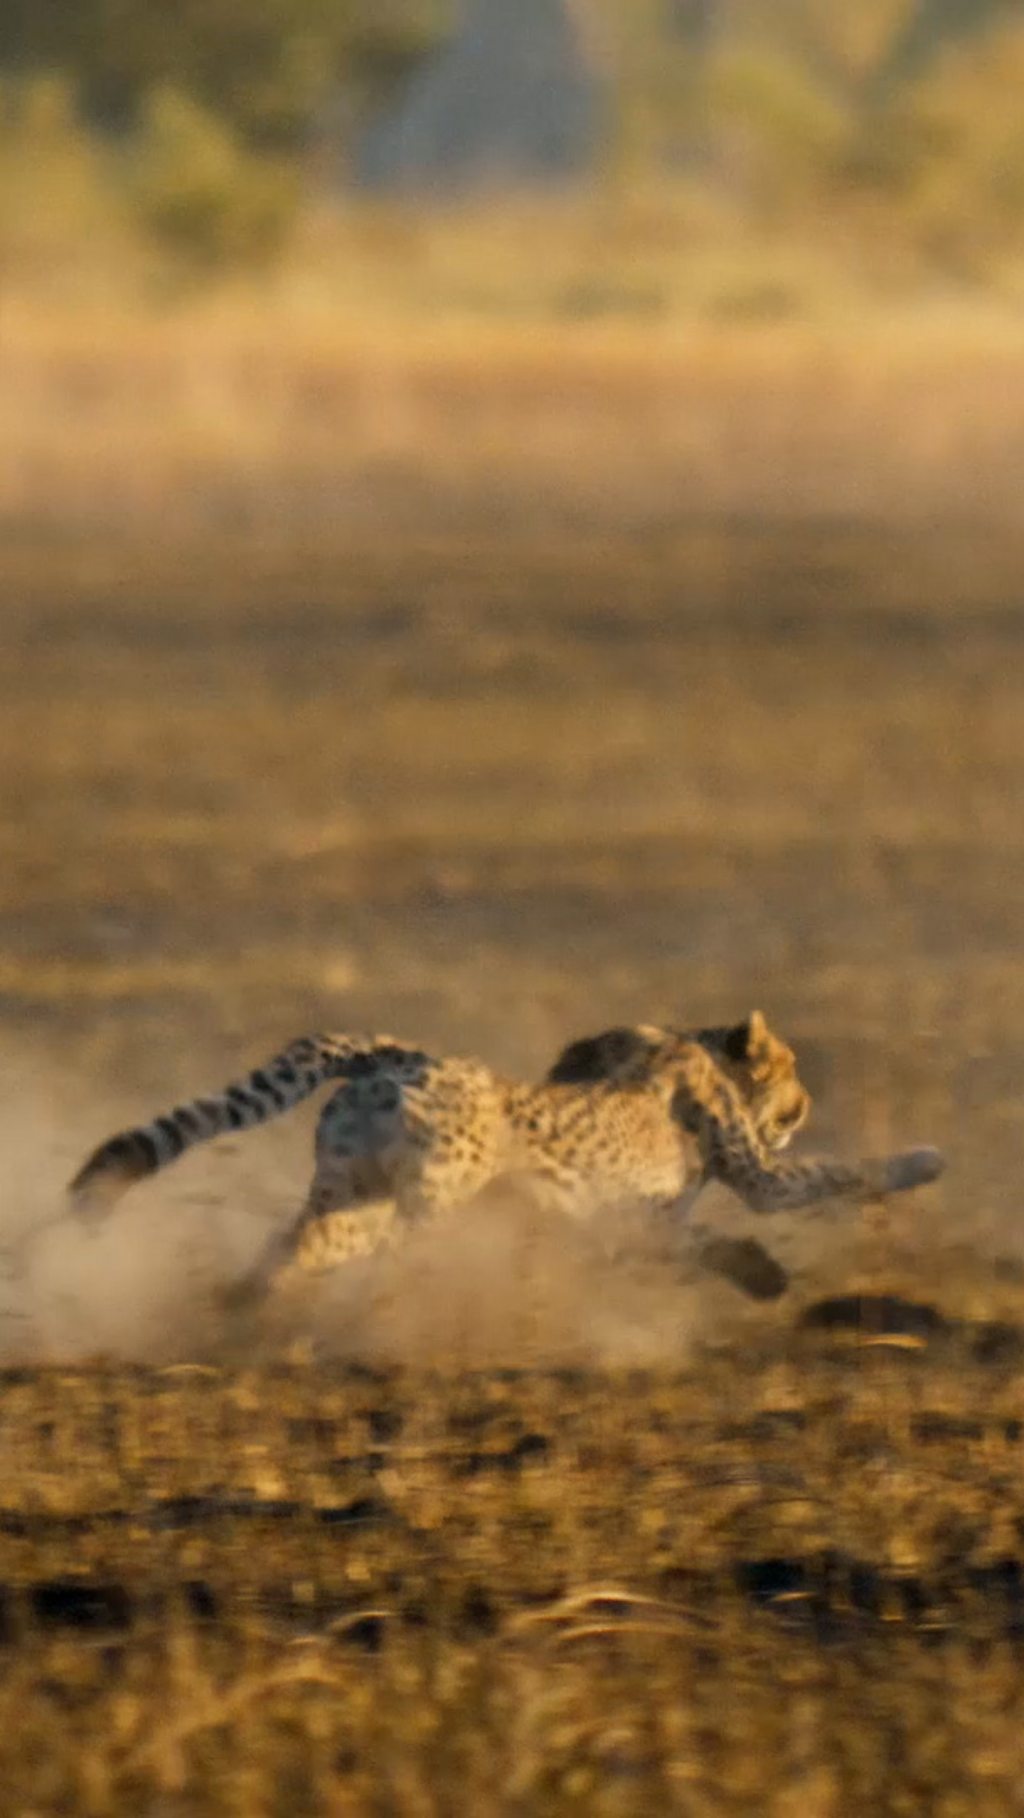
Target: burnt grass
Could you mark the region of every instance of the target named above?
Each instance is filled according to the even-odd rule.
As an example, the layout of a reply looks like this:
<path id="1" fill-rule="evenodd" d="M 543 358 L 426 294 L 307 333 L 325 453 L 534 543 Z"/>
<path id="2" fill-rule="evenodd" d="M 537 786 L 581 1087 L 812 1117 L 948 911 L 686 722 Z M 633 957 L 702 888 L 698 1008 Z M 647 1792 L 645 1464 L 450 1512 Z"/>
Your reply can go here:
<path id="1" fill-rule="evenodd" d="M 2 1774 L 8 1810 L 140 1811 L 157 1798 L 176 1811 L 906 1811 L 1017 1810 L 1024 1609 L 1024 1429 L 1020 1357 L 993 1348 L 986 1322 L 921 1321 L 919 1306 L 861 1298 L 855 1309 L 818 1305 L 742 1354 L 710 1349 L 683 1372 L 511 1369 L 449 1372 L 334 1365 L 7 1368 L 2 1383 L 4 1477 L 0 1515 Z"/>
<path id="2" fill-rule="evenodd" d="M 379 1027 L 536 1076 L 570 1034 L 658 1013 L 711 1022 L 759 1004 L 794 1041 L 816 1102 L 808 1145 L 853 1152 L 933 1140 L 949 1151 L 945 1181 L 882 1212 L 756 1229 L 782 1271 L 708 1286 L 706 1318 L 661 1300 L 658 1355 L 639 1369 L 577 1342 L 524 1358 L 498 1334 L 483 1363 L 389 1341 L 367 1315 L 367 1359 L 190 1343 L 187 1272 L 158 1297 L 160 1220 L 293 1203 L 308 1164 L 309 1118 L 207 1155 L 97 1240 L 78 1326 L 0 1324 L 0 1812 L 11 1814 L 376 1818 L 480 1814 L 959 1818 L 1024 1812 L 1024 1302 L 1020 1208 L 1024 698 L 1018 546 L 995 559 L 982 540 L 735 525 L 606 538 L 581 532 L 454 535 L 294 552 L 242 535 L 218 548 L 102 548 L 14 539 L 6 555 L 0 758 L 14 812 L 0 830 L 0 991 L 5 1021 L 4 1221 L 25 1226 L 15 1165 L 45 1205 L 86 1148 L 128 1120 L 230 1077 L 306 1027 Z M 119 1293 L 143 1302 L 134 1325 L 103 1320 Z M 182 1336 L 143 1344 L 150 1303 Z M 707 1253 L 747 1257 L 749 1219 Z M 144 1260 L 107 1277 L 135 1232 Z"/>

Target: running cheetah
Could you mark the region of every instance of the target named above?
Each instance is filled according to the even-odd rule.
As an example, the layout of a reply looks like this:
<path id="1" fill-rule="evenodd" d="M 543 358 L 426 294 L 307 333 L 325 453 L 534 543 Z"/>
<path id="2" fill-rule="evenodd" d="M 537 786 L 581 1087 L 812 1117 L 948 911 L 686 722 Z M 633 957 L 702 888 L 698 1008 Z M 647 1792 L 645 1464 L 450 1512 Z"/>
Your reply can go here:
<path id="1" fill-rule="evenodd" d="M 756 1012 L 739 1024 L 687 1033 L 648 1026 L 608 1031 L 569 1046 L 540 1085 L 502 1079 L 477 1059 L 437 1058 L 382 1036 L 321 1035 L 299 1039 L 263 1067 L 215 1096 L 199 1098 L 102 1144 L 70 1184 L 73 1207 L 84 1218 L 100 1215 L 120 1194 L 200 1141 L 265 1121 L 296 1104 L 329 1079 L 346 1082 L 327 1100 L 317 1127 L 315 1173 L 304 1207 L 287 1232 L 273 1240 L 238 1290 L 237 1299 L 256 1298 L 302 1271 L 319 1271 L 395 1239 L 404 1225 L 448 1215 L 498 1178 L 522 1183 L 533 1202 L 582 1220 L 624 1205 L 683 1216 L 704 1183 L 718 1178 L 758 1213 L 805 1206 L 832 1195 L 863 1196 L 901 1191 L 936 1178 L 944 1163 L 935 1149 L 918 1149 L 853 1166 L 832 1160 L 784 1163 L 774 1159 L 807 1117 L 810 1100 L 796 1074 L 794 1055 Z"/>

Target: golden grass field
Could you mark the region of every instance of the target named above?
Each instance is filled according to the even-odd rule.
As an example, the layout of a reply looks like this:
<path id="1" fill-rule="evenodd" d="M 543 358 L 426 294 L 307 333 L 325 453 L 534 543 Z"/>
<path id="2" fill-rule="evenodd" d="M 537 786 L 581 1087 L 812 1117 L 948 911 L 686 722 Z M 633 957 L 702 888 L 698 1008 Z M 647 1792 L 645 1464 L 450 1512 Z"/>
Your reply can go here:
<path id="1" fill-rule="evenodd" d="M 1022 1040 L 1020 771 L 1024 748 L 1019 527 L 982 516 L 847 512 L 841 483 L 829 517 L 778 516 L 638 508 L 610 482 L 607 521 L 563 491 L 489 521 L 478 500 L 427 523 L 413 488 L 388 537 L 356 511 L 332 521 L 316 472 L 285 509 L 220 511 L 208 469 L 190 517 L 140 441 L 140 497 L 117 491 L 131 439 L 110 428 L 109 469 L 79 462 L 62 524 L 5 487 L 0 752 L 5 791 L 0 895 L 5 1239 L 43 1223 L 84 1151 L 117 1126 L 233 1076 L 303 1028 L 376 1027 L 537 1076 L 567 1036 L 626 1018 L 718 1019 L 759 1004 L 796 1045 L 816 1106 L 803 1146 L 852 1153 L 933 1140 L 949 1153 L 943 1182 L 889 1206 L 758 1220 L 709 1195 L 708 1224 L 764 1243 L 792 1274 L 787 1294 L 759 1304 L 690 1255 L 611 1272 L 585 1235 L 528 1226 L 507 1205 L 483 1209 L 465 1232 L 353 1270 L 298 1315 L 225 1332 L 209 1297 L 302 1196 L 313 1111 L 193 1156 L 129 1199 L 97 1234 L 51 1229 L 0 1291 L 0 1785 L 4 1815 L 415 1814 L 988 1815 L 1021 1811 L 1023 1260 L 1019 1191 Z M 805 462 L 836 426 L 791 404 Z M 526 464 L 509 382 L 504 460 Z"/>
<path id="2" fill-rule="evenodd" d="M 129 523 L 144 537 L 277 531 L 284 538 L 390 534 L 396 524 L 417 531 L 504 527 L 670 534 L 682 515 L 782 521 L 809 516 L 892 524 L 1017 524 L 1024 436 L 1017 403 L 1024 380 L 1018 310 L 991 298 L 951 302 L 943 293 L 893 309 L 853 294 L 822 314 L 673 314 L 648 322 L 615 315 L 590 321 L 478 314 L 451 301 L 425 317 L 359 307 L 319 298 L 307 285 L 277 298 L 231 289 L 149 308 L 85 297 L 70 307 L 14 290 L 4 305 L 5 360 L 0 371 L 0 520 L 63 533 L 70 527 L 117 535 Z"/>
<path id="3" fill-rule="evenodd" d="M 336 1812 L 1016 1812 L 1020 1799 L 1020 1355 L 995 1365 L 966 1343 L 908 1352 L 858 1350 L 793 1334 L 702 1359 L 699 1370 L 442 1372 L 280 1367 L 9 1371 L 4 1378 L 5 1431 L 16 1444 L 4 1491 L 4 1786 L 9 1811 Z"/>

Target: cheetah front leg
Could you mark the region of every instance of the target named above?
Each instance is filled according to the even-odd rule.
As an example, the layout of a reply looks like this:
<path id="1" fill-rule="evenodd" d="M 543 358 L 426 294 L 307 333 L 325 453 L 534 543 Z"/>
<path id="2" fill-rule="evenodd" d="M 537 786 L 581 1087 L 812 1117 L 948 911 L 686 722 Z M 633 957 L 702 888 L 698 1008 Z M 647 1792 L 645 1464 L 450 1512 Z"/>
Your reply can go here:
<path id="1" fill-rule="evenodd" d="M 832 1197 L 863 1199 L 883 1197 L 935 1181 L 944 1170 L 944 1158 L 936 1148 L 921 1147 L 882 1158 L 866 1158 L 853 1165 L 827 1158 L 796 1162 L 780 1162 L 749 1152 L 739 1152 L 731 1145 L 715 1159 L 714 1173 L 755 1212 L 766 1213 L 806 1207 Z"/>
<path id="2" fill-rule="evenodd" d="M 937 1179 L 946 1165 L 938 1149 L 922 1147 L 848 1164 L 830 1157 L 789 1163 L 767 1153 L 734 1086 L 719 1076 L 710 1095 L 706 1070 L 702 1066 L 693 1084 L 681 1084 L 673 1104 L 674 1114 L 686 1130 L 699 1136 L 705 1179 L 718 1179 L 733 1190 L 754 1212 L 764 1213 L 803 1208 L 832 1197 L 876 1198 L 908 1190 Z"/>

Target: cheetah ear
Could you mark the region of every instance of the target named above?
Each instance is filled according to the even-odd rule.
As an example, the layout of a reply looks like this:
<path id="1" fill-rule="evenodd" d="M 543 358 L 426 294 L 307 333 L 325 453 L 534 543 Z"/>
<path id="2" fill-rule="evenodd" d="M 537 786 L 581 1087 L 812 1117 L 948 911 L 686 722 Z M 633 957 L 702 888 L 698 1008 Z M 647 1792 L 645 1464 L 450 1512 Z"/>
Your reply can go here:
<path id="1" fill-rule="evenodd" d="M 723 1045 L 723 1052 L 728 1059 L 738 1063 L 746 1061 L 749 1057 L 752 1046 L 752 1034 L 754 1026 L 754 1016 L 729 1028 L 725 1033 Z"/>
<path id="2" fill-rule="evenodd" d="M 755 1010 L 743 1021 L 730 1028 L 726 1033 L 724 1051 L 727 1058 L 738 1063 L 748 1061 L 756 1054 L 762 1052 L 770 1043 L 771 1039 L 765 1018 L 759 1010 Z"/>
<path id="3" fill-rule="evenodd" d="M 755 1010 L 750 1013 L 747 1026 L 748 1030 L 748 1050 L 752 1051 L 763 1048 L 769 1044 L 771 1038 L 766 1020 L 760 1010 Z"/>
<path id="4" fill-rule="evenodd" d="M 588 1082 L 599 1078 L 603 1057 L 599 1041 L 595 1038 L 582 1038 L 570 1044 L 561 1052 L 547 1074 L 548 1083 L 573 1083 Z"/>

